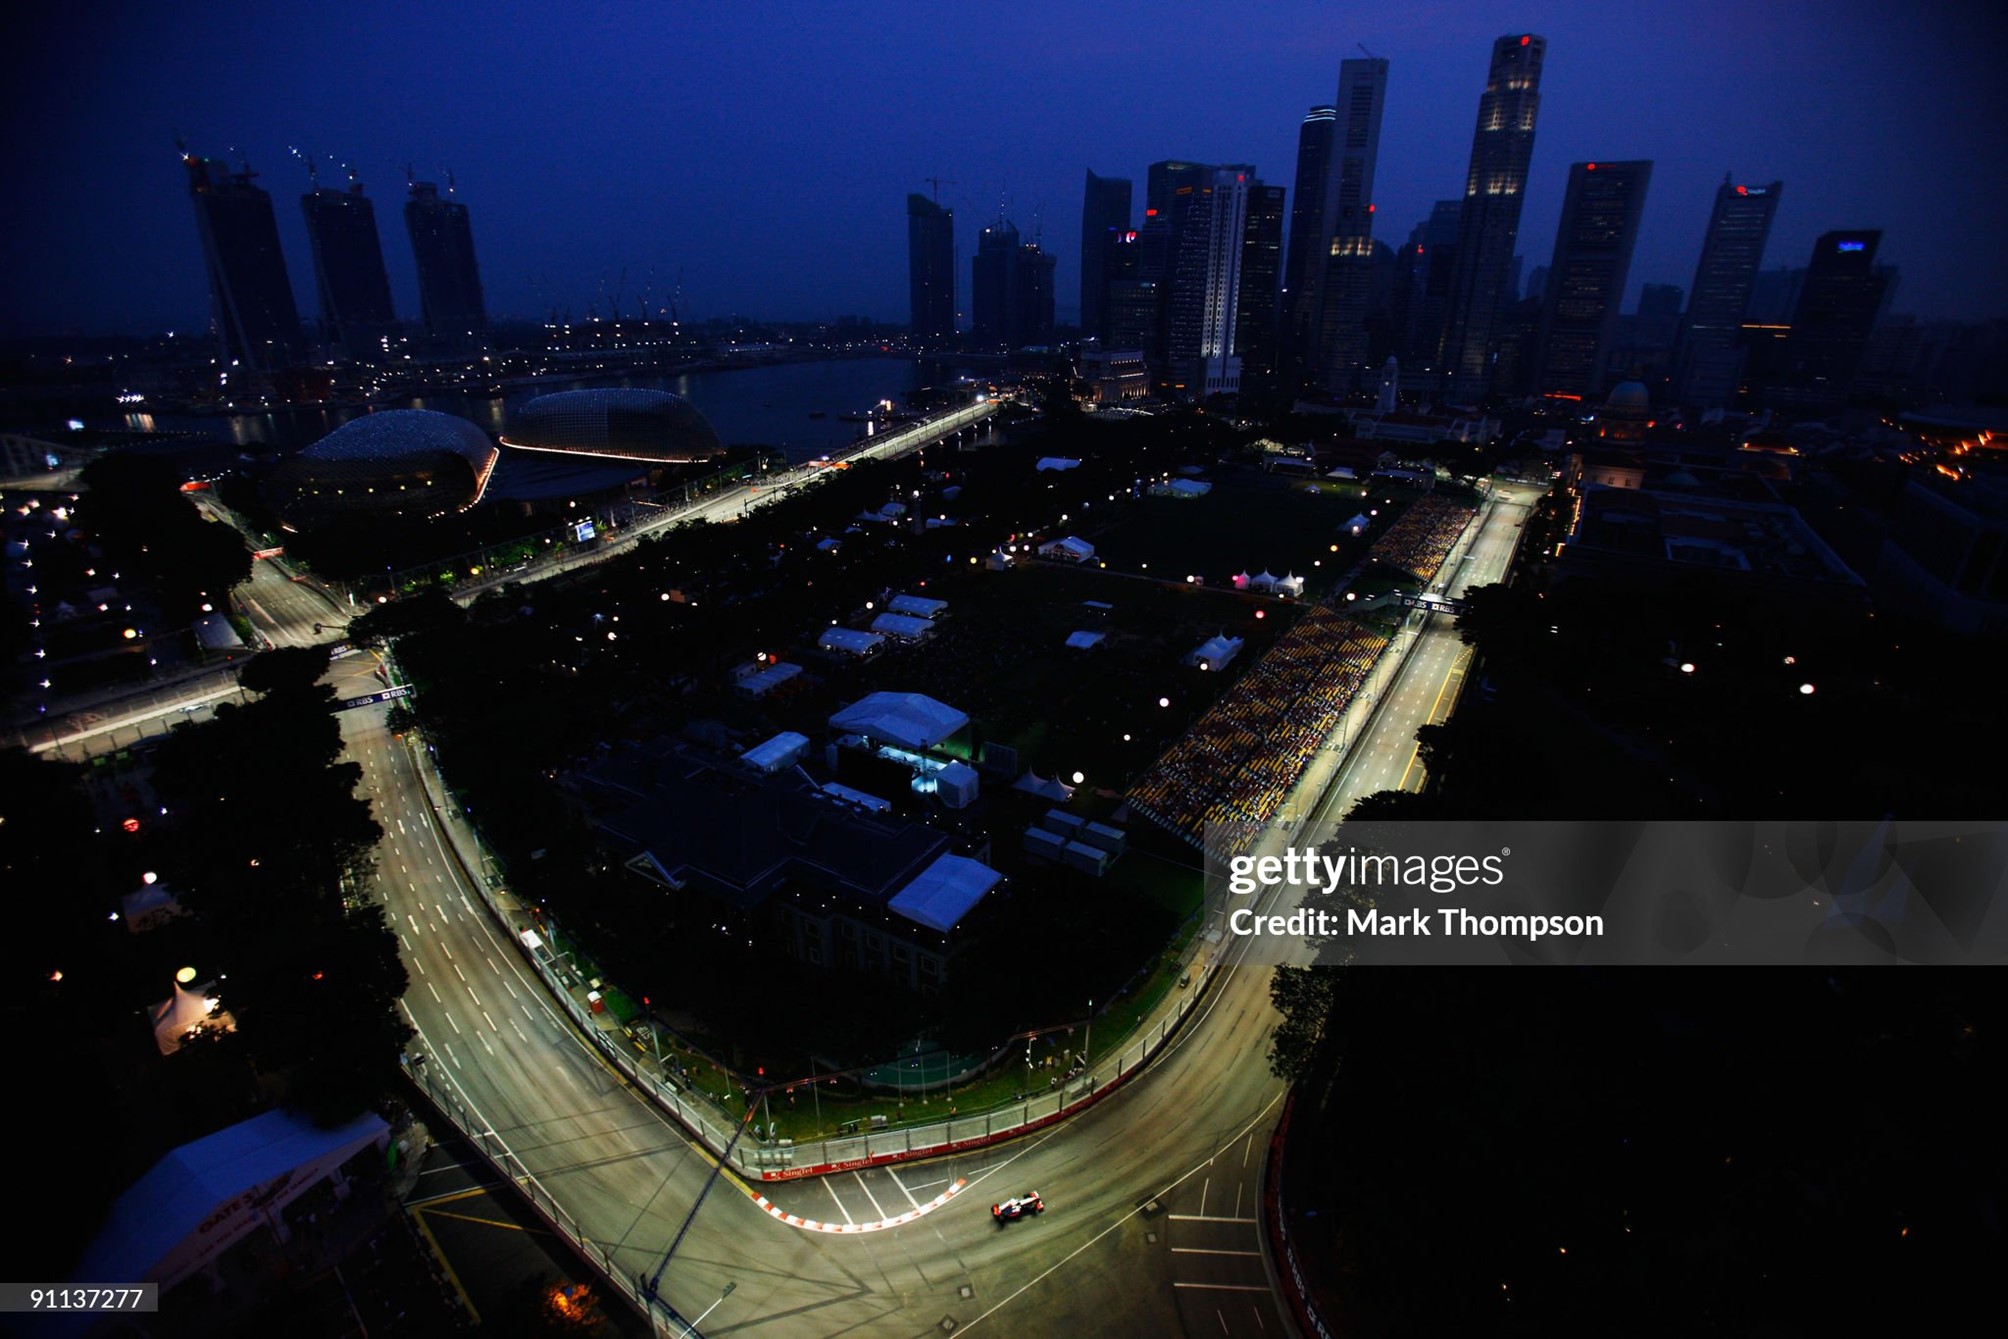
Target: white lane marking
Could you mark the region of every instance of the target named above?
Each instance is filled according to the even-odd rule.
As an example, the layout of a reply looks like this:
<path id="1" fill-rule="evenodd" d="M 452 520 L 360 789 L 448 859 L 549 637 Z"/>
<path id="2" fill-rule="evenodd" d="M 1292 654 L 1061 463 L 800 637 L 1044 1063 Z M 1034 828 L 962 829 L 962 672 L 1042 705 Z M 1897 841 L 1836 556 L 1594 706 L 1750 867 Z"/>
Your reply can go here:
<path id="1" fill-rule="evenodd" d="M 1254 1223 L 1257 1219 L 1250 1217 L 1210 1216 L 1191 1214 L 1182 1214 L 1174 1213 L 1167 1215 L 1170 1220 L 1237 1223 Z"/>
<path id="2" fill-rule="evenodd" d="M 1173 1286 L 1177 1288 L 1184 1288 L 1261 1293 L 1268 1293 L 1272 1290 L 1265 1286 L 1192 1282 L 1174 1281 Z"/>
<path id="3" fill-rule="evenodd" d="M 432 993 L 437 1003 L 443 1004 L 443 1000 L 440 996 L 436 988 L 428 980 L 427 984 L 428 990 Z"/>
<path id="4" fill-rule="evenodd" d="M 415 919 L 410 913 L 407 913 L 407 919 L 410 924 L 414 933 L 420 932 L 420 928 Z"/>
<path id="5" fill-rule="evenodd" d="M 842 1201 L 837 1195 L 827 1178 L 823 1178 L 823 1184 L 842 1214 L 846 1223 L 854 1225 L 855 1221 Z"/>
<path id="6" fill-rule="evenodd" d="M 478 996 L 470 985 L 466 987 L 469 995 L 474 1000 L 478 1007 L 484 1007 Z"/>
<path id="7" fill-rule="evenodd" d="M 453 1028 L 457 1035 L 464 1035 L 450 1011 L 445 1011 L 445 1015 L 448 1019 L 449 1023 Z"/>
<path id="8" fill-rule="evenodd" d="M 457 977 L 465 984 L 467 979 L 456 962 L 453 965 L 453 969 Z"/>
<path id="9" fill-rule="evenodd" d="M 412 963 L 422 976 L 429 976 L 429 974 L 417 958 L 413 956 Z"/>
<path id="10" fill-rule="evenodd" d="M 442 922 L 448 922 L 450 918 L 442 905 L 435 903 L 435 907 L 438 912 Z"/>
<path id="11" fill-rule="evenodd" d="M 484 959 L 492 970 L 499 976 L 501 975 L 501 970 L 492 957 L 484 954 Z"/>
<path id="12" fill-rule="evenodd" d="M 456 1054 L 449 1044 L 442 1043 L 451 1061 L 455 1068 L 460 1068 L 461 1064 Z"/>
<path id="13" fill-rule="evenodd" d="M 499 1031 L 499 1029 L 485 1009 L 482 1009 L 482 1015 L 487 1022 L 491 1030 Z"/>
<path id="14" fill-rule="evenodd" d="M 512 1018 L 511 1023 L 512 1027 L 516 1032 L 520 1039 L 527 1044 L 530 1040 L 517 1023 Z"/>
<path id="15" fill-rule="evenodd" d="M 490 1056 L 494 1057 L 496 1053 L 485 1034 L 477 1034 L 478 1038 Z"/>
<path id="16" fill-rule="evenodd" d="M 443 944 L 442 948 L 448 958 L 452 960 L 453 956 L 451 948 Z"/>
<path id="17" fill-rule="evenodd" d="M 1253 1250 L 1220 1249 L 1185 1247 L 1171 1247 L 1173 1253 L 1185 1253 L 1226 1256 L 1257 1257 L 1261 1253 Z"/>
<path id="18" fill-rule="evenodd" d="M 536 1014 L 529 1004 L 525 1003 L 521 1005 L 526 1016 L 534 1023 L 538 1021 Z"/>
<path id="19" fill-rule="evenodd" d="M 919 1202 L 914 1196 L 909 1188 L 897 1176 L 893 1167 L 889 1165 L 885 1169 L 888 1176 L 908 1199 L 913 1208 L 917 1210 L 921 1207 Z"/>
<path id="20" fill-rule="evenodd" d="M 403 819 L 398 819 L 398 824 L 401 835 L 407 832 Z"/>
<path id="21" fill-rule="evenodd" d="M 408 939 L 403 932 L 399 932 L 399 938 L 408 954 L 413 951 Z"/>
<path id="22" fill-rule="evenodd" d="M 854 1171 L 852 1174 L 872 1204 L 875 1212 L 881 1221 L 889 1217 L 878 1202 L 859 1172 Z"/>
<path id="23" fill-rule="evenodd" d="M 1210 1176 L 1202 1181 L 1202 1191 L 1198 1216 L 1203 1219 L 1205 1215 L 1205 1209 L 1210 1186 Z"/>

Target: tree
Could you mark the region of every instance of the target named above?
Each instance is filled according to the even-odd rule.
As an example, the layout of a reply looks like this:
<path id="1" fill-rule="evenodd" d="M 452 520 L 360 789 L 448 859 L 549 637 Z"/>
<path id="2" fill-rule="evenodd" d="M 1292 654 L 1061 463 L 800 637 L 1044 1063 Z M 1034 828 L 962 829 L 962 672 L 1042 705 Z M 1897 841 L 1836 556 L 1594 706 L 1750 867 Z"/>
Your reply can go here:
<path id="1" fill-rule="evenodd" d="M 349 628 L 351 643 L 363 646 L 382 646 L 401 636 L 463 625 L 467 618 L 466 612 L 445 591 L 435 588 L 378 607 L 352 621 Z"/>
<path id="2" fill-rule="evenodd" d="M 279 648 L 261 653 L 250 660 L 239 674 L 239 685 L 247 691 L 265 694 L 308 691 L 314 689 L 329 666 L 330 650 L 325 646 Z"/>
<path id="3" fill-rule="evenodd" d="M 1301 968 L 1278 966 L 1271 983 L 1271 1001 L 1284 1017 L 1272 1034 L 1269 1062 L 1273 1074 L 1292 1083 L 1302 1082 L 1325 1067 L 1327 1027 L 1332 1011 L 1340 969 L 1315 967 Z"/>

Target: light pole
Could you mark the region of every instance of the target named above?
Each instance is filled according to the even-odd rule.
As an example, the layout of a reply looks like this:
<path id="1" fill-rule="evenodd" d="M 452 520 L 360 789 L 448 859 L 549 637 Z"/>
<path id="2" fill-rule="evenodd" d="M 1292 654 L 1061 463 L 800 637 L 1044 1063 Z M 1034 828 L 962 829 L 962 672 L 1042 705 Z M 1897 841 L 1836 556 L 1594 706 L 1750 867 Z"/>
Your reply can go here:
<path id="1" fill-rule="evenodd" d="M 693 1320 L 686 1323 L 683 1333 L 683 1339 L 688 1339 L 697 1333 L 696 1328 L 705 1318 L 736 1289 L 736 1280 L 727 1283 L 718 1298 Z"/>

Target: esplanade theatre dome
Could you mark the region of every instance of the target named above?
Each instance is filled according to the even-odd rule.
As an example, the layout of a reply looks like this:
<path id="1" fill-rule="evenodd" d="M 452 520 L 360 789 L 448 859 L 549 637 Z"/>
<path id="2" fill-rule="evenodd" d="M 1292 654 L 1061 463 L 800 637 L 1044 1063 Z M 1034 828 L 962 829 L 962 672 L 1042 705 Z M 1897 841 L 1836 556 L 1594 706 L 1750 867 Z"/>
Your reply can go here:
<path id="1" fill-rule="evenodd" d="M 298 528 L 342 516 L 369 516 L 403 519 L 431 519 L 469 508 L 482 497 L 499 452 L 486 433 L 471 421 L 440 412 L 408 409 L 379 411 L 354 419 L 275 467 L 264 484 L 267 499 L 287 525 Z"/>
<path id="2" fill-rule="evenodd" d="M 551 393 L 533 398 L 512 410 L 502 440 L 504 447 L 661 464 L 679 464 L 707 460 L 723 452 L 718 436 L 703 415 L 683 397 L 666 391 L 623 388 L 588 388 Z"/>

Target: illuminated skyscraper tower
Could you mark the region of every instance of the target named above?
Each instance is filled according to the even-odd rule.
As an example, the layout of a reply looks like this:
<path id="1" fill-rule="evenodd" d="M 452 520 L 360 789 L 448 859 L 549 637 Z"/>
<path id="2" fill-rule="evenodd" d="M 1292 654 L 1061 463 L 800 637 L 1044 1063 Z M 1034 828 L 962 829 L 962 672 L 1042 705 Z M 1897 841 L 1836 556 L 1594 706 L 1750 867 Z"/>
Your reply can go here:
<path id="1" fill-rule="evenodd" d="M 1507 278 L 1515 251 L 1525 185 L 1533 148 L 1545 38 L 1532 35 L 1508 35 L 1495 41 L 1485 93 L 1481 96 L 1459 222 L 1458 245 L 1449 291 L 1444 341 L 1439 362 L 1446 372 L 1449 394 L 1460 400 L 1481 400 L 1490 390 L 1494 326 L 1502 305 L 1508 301 Z"/>
<path id="2" fill-rule="evenodd" d="M 1349 389 L 1364 369 L 1368 358 L 1368 321 L 1373 269 L 1373 187 L 1389 62 L 1377 58 L 1343 60 L 1338 91 L 1338 113 L 1323 211 L 1323 272 L 1315 355 L 1324 383 L 1332 389 Z"/>

